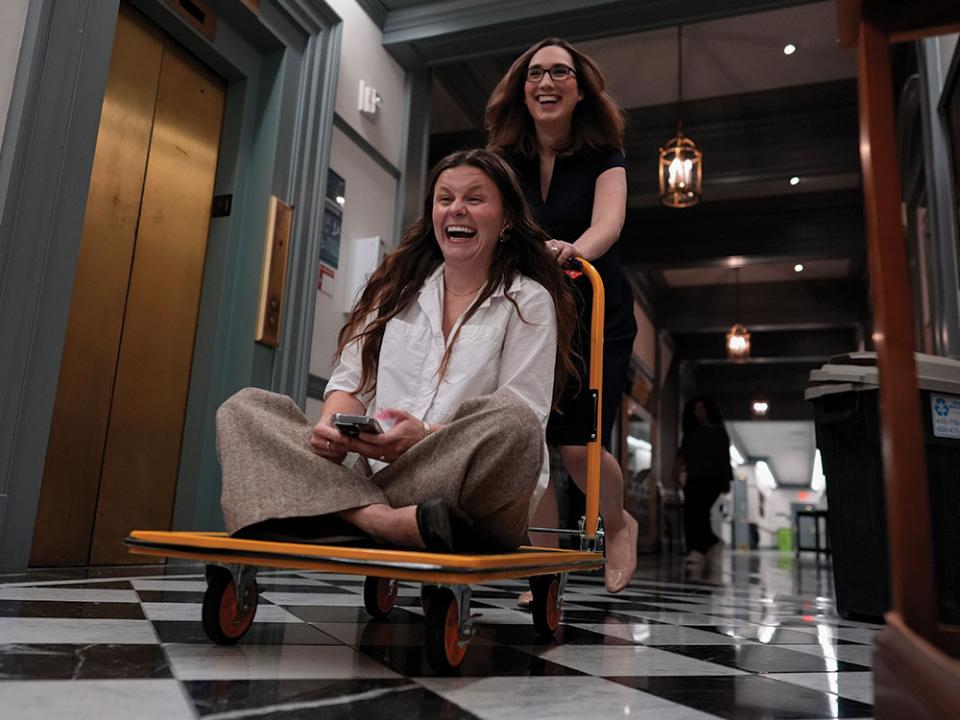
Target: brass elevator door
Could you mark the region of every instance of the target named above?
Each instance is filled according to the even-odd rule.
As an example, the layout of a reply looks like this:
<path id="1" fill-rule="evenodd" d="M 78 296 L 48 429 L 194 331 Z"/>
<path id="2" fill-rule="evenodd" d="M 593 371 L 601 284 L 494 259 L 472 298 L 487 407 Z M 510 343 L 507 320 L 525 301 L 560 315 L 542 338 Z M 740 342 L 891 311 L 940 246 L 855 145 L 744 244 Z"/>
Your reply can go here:
<path id="1" fill-rule="evenodd" d="M 225 83 L 135 11 L 121 4 L 94 159 L 78 263 L 31 552 L 31 566 L 132 563 L 120 540 L 133 528 L 170 528 L 178 471 L 225 95 Z"/>

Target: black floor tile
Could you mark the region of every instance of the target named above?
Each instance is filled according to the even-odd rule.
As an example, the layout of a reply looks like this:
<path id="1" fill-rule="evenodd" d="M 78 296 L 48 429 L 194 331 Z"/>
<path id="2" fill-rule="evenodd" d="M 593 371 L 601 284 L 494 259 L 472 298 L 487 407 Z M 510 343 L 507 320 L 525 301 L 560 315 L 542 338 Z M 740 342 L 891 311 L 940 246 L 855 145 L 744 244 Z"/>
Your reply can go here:
<path id="1" fill-rule="evenodd" d="M 266 623 L 254 622 L 240 642 L 244 644 L 289 645 L 340 645 L 340 642 L 319 630 L 305 623 Z M 204 632 L 201 623 L 192 621 L 154 621 L 153 626 L 161 642 L 169 643 L 211 644 Z"/>
<path id="2" fill-rule="evenodd" d="M 728 720 L 782 720 L 808 718 L 868 718 L 874 714 L 871 705 L 759 676 L 742 676 L 670 677 L 613 677 L 608 680 L 667 699 Z"/>
<path id="3" fill-rule="evenodd" d="M 204 596 L 204 592 L 178 591 L 156 590 L 140 590 L 136 592 L 141 602 L 191 603 L 195 604 L 203 602 Z"/>
<path id="4" fill-rule="evenodd" d="M 537 646 L 548 647 L 562 645 L 632 645 L 631 641 L 568 625 L 560 625 L 553 637 L 547 638 L 538 635 L 536 629 L 531 625 L 507 624 L 477 624 L 477 635 L 505 645 L 520 646 Z"/>
<path id="5" fill-rule="evenodd" d="M 375 720 L 379 718 L 422 720 L 475 720 L 476 716 L 406 679 L 392 680 L 325 680 L 191 681 L 184 684 L 201 717 L 219 713 L 242 712 L 244 717 L 277 720 Z"/>
<path id="6" fill-rule="evenodd" d="M 471 643 L 457 674 L 461 677 L 520 676 L 549 676 L 584 675 L 579 671 L 551 662 L 519 650 L 501 645 L 491 644 Z M 436 674 L 427 663 L 423 648 L 415 646 L 380 646 L 359 646 L 360 651 L 382 663 L 396 672 L 407 677 L 417 677 L 432 676 Z"/>
<path id="7" fill-rule="evenodd" d="M 0 617 L 52 618 L 97 619 L 145 619 L 141 606 L 137 603 L 53 601 L 34 601 L 0 600 Z"/>
<path id="8" fill-rule="evenodd" d="M 59 644 L 19 644 L 15 645 L 0 645 L 0 680 L 35 679 L 145 679 L 168 678 L 172 676 L 165 654 L 159 645 L 81 645 Z"/>
<path id="9" fill-rule="evenodd" d="M 715 626 L 690 626 L 696 629 L 717 633 L 729 637 L 774 645 L 817 645 L 821 644 L 817 636 L 811 633 L 779 628 L 775 629 L 772 633 L 765 632 L 761 629 L 749 626 L 729 625 L 717 625 Z M 833 644 L 837 645 L 850 644 L 858 644 L 850 641 L 834 640 Z"/>
<path id="10" fill-rule="evenodd" d="M 739 645 L 680 645 L 658 646 L 659 649 L 673 652 L 698 659 L 744 670 L 755 673 L 853 671 L 870 670 L 862 665 L 841 661 L 828 661 L 821 657 L 793 651 L 783 647 L 773 647 L 759 644 Z"/>
<path id="11" fill-rule="evenodd" d="M 365 623 L 371 620 L 370 614 L 362 607 L 346 607 L 312 606 L 303 605 L 301 606 L 282 606 L 289 612 L 306 622 L 317 623 Z M 409 612 L 401 607 L 394 607 L 389 616 L 389 622 L 394 623 L 423 623 L 423 616 Z"/>

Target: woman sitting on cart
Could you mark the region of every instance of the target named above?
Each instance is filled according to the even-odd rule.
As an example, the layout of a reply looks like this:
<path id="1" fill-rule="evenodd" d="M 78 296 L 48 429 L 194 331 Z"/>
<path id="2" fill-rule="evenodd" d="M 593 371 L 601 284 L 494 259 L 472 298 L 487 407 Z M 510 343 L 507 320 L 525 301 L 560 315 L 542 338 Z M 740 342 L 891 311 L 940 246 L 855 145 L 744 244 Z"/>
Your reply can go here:
<path id="1" fill-rule="evenodd" d="M 319 422 L 313 428 L 289 397 L 249 387 L 224 402 L 217 415 L 218 448 L 223 474 L 222 505 L 228 532 L 251 536 L 289 520 L 299 534 L 328 535 L 345 521 L 381 544 L 436 550 L 510 550 L 525 542 L 532 496 L 545 487 L 549 473 L 543 432 L 554 400 L 572 368 L 569 344 L 576 320 L 574 301 L 558 265 L 544 243 L 550 239 L 534 224 L 512 170 L 497 156 L 477 149 L 446 156 L 432 171 L 423 214 L 371 277 L 339 336 L 338 363 L 327 386 Z M 331 423 L 335 413 L 376 416 L 384 427 L 383 434 L 344 435 Z"/>

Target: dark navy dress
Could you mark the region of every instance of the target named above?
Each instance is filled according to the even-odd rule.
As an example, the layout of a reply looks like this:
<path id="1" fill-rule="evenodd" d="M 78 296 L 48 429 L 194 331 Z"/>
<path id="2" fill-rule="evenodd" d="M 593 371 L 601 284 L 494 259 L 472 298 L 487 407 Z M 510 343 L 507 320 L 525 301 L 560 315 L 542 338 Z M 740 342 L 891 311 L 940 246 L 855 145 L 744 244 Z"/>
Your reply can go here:
<path id="1" fill-rule="evenodd" d="M 569 156 L 556 158 L 548 195 L 545 202 L 542 196 L 538 158 L 528 159 L 515 156 L 510 159 L 520 178 L 526 198 L 536 221 L 553 238 L 573 243 L 591 226 L 596 179 L 608 169 L 625 166 L 625 157 L 618 149 L 602 152 L 585 151 Z M 592 261 L 603 281 L 605 290 L 605 326 L 602 423 L 601 438 L 604 446 L 609 449 L 612 425 L 617 415 L 624 390 L 635 336 L 637 330 L 633 311 L 634 297 L 621 263 L 617 240 L 604 255 Z M 548 428 L 548 439 L 561 443 L 571 414 L 581 412 L 583 398 L 577 396 L 577 387 L 587 388 L 586 362 L 588 358 L 590 310 L 593 289 L 585 276 L 574 281 L 581 322 L 574 345 L 581 358 L 581 382 L 572 381 L 560 401 L 561 414 L 553 413 Z"/>

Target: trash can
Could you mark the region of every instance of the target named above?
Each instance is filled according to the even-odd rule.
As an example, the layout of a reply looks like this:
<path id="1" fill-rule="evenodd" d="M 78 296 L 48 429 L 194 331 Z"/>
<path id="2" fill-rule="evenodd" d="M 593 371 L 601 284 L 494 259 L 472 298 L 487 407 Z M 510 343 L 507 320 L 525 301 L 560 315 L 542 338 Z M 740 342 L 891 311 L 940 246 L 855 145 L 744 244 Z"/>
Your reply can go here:
<path id="1" fill-rule="evenodd" d="M 834 358 L 820 369 L 812 371 L 805 397 L 814 404 L 817 443 L 826 480 L 828 519 L 837 607 L 841 617 L 879 620 L 890 605 L 889 560 L 883 471 L 880 446 L 879 381 L 875 352 L 860 352 Z M 960 624 L 960 422 L 960 361 L 917 353 L 916 358 L 922 422 L 925 441 L 938 615 L 942 623 Z"/>
<path id="2" fill-rule="evenodd" d="M 777 531 L 778 550 L 782 553 L 793 553 L 793 531 L 789 528 L 779 528 Z"/>

